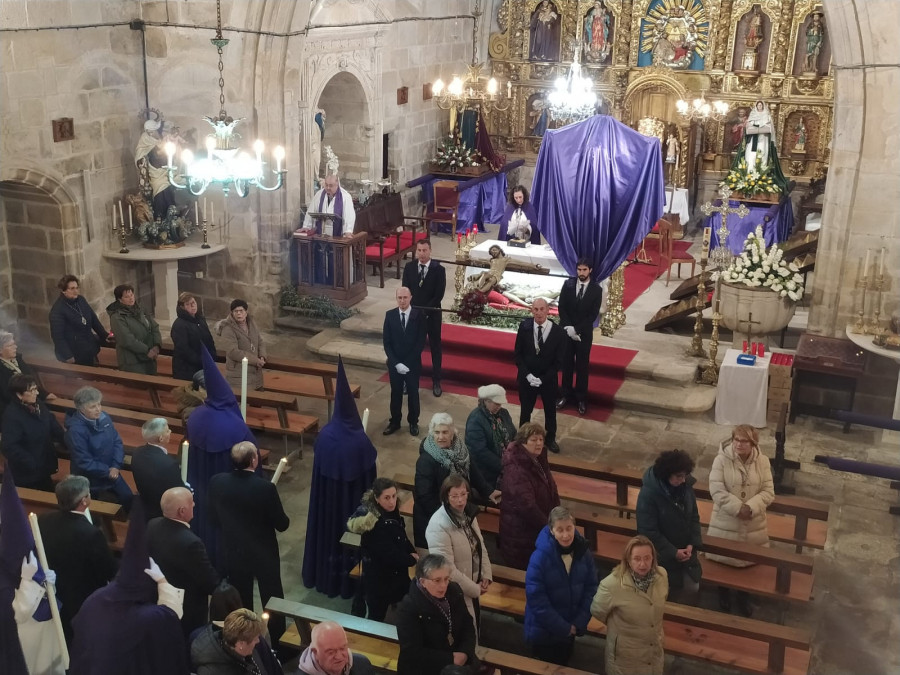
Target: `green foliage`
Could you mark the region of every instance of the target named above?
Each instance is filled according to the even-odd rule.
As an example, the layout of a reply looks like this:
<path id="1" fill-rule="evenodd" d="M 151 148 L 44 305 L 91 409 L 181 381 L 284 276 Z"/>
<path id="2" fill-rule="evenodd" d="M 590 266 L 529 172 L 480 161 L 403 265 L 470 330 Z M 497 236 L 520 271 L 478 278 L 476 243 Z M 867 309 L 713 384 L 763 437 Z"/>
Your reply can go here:
<path id="1" fill-rule="evenodd" d="M 755 165 L 749 170 L 745 159 L 741 159 L 737 167 L 729 172 L 722 184 L 727 186 L 733 191 L 738 191 L 749 197 L 764 194 L 780 194 L 783 190 L 776 182 L 773 176 L 772 163 L 763 169 L 760 158 L 757 154 Z"/>
<path id="2" fill-rule="evenodd" d="M 310 318 L 319 320 L 338 327 L 343 320 L 359 313 L 359 310 L 351 308 L 344 308 L 337 305 L 329 298 L 322 296 L 316 296 L 300 295 L 294 286 L 282 286 L 280 294 L 280 306 L 299 309 L 301 314 Z"/>

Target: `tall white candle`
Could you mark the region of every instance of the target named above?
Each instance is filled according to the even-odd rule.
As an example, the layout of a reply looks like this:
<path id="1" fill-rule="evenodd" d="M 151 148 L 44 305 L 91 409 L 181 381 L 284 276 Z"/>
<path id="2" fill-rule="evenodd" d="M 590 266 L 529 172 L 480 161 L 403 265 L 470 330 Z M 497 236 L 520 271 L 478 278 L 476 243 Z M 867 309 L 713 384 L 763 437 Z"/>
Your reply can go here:
<path id="1" fill-rule="evenodd" d="M 214 203 L 211 199 L 210 202 L 210 221 L 211 225 L 214 225 L 215 218 L 214 217 Z"/>
<path id="2" fill-rule="evenodd" d="M 55 625 L 57 637 L 60 646 L 63 669 L 68 669 L 69 665 L 69 655 L 67 646 L 62 627 L 61 619 L 56 599 L 55 589 L 53 584 L 47 583 L 45 588 L 51 613 L 52 619 Z M 28 517 L 34 539 L 38 562 L 45 571 L 49 568 L 44 546 L 36 514 L 32 512 Z"/>
<path id="3" fill-rule="evenodd" d="M 864 279 L 867 278 L 869 269 L 871 249 L 867 249 L 866 257 L 865 261 L 864 270 Z"/>
<path id="4" fill-rule="evenodd" d="M 200 213 L 199 202 L 195 204 L 195 223 L 198 228 L 199 228 L 200 220 Z"/>
<path id="5" fill-rule="evenodd" d="M 123 207 L 121 199 L 118 203 L 119 215 L 120 226 L 124 228 L 125 226 L 125 222 L 123 212 Z"/>
<path id="6" fill-rule="evenodd" d="M 208 198 L 204 197 L 203 206 L 203 216 L 205 220 L 208 220 L 208 206 L 207 199 Z"/>
<path id="7" fill-rule="evenodd" d="M 187 483 L 188 467 L 189 443 L 185 439 L 181 446 L 181 477 L 183 483 Z"/>
<path id="8" fill-rule="evenodd" d="M 282 457 L 279 461 L 271 482 L 275 485 L 277 485 L 287 463 L 287 457 Z"/>
<path id="9" fill-rule="evenodd" d="M 884 273 L 884 264 L 886 252 L 886 248 L 882 246 L 881 251 L 881 257 L 879 271 L 879 278 L 883 277 Z"/>
<path id="10" fill-rule="evenodd" d="M 114 202 L 112 205 L 112 228 L 113 232 L 116 232 L 117 228 L 116 221 L 116 207 Z"/>
<path id="11" fill-rule="evenodd" d="M 367 429 L 367 425 L 369 417 L 370 412 L 368 408 L 367 407 L 364 411 L 362 419 L 362 424 L 364 431 L 364 433 Z"/>
<path id="12" fill-rule="evenodd" d="M 248 370 L 248 361 L 247 357 L 243 357 L 241 364 L 241 391 L 240 408 L 242 416 L 246 421 L 247 382 Z"/>
<path id="13" fill-rule="evenodd" d="M 129 231 L 133 230 L 133 211 L 132 206 L 133 205 L 129 204 L 128 213 L 129 213 L 129 217 L 128 221 Z"/>

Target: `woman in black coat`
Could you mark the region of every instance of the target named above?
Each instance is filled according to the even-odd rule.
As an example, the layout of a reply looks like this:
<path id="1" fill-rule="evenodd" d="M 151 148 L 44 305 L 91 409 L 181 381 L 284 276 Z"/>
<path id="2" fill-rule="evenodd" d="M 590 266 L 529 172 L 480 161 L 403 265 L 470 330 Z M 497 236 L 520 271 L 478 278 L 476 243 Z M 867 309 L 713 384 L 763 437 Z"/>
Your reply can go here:
<path id="1" fill-rule="evenodd" d="M 475 655 L 476 639 L 475 629 L 465 603 L 463 592 L 457 583 L 450 581 L 451 568 L 443 556 L 430 554 L 421 558 L 416 567 L 416 579 L 411 583 L 409 592 L 400 604 L 397 613 L 397 632 L 400 649 L 397 671 L 398 675 L 439 675 L 444 667 L 451 664 L 466 665 L 474 672 L 478 672 L 480 663 Z"/>
<path id="2" fill-rule="evenodd" d="M 33 371 L 18 352 L 18 348 L 13 335 L 9 332 L 0 330 L 0 421 L 7 406 L 17 398 L 8 388 L 9 383 L 12 377 L 17 374 L 33 375 Z M 38 399 L 42 401 L 56 399 L 55 395 L 49 393 L 39 387 Z"/>
<path id="3" fill-rule="evenodd" d="M 109 341 L 112 336 L 102 325 L 93 309 L 81 295 L 78 278 L 72 275 L 64 275 L 57 284 L 61 294 L 54 303 L 49 313 L 50 332 L 54 345 L 56 358 L 60 361 L 90 366 L 96 365 L 101 343 Z"/>
<path id="4" fill-rule="evenodd" d="M 2 419 L 2 437 L 0 441 L 0 450 L 13 474 L 15 484 L 20 487 L 54 492 L 52 476 L 58 471 L 57 454 L 54 443 L 64 443 L 65 433 L 53 415 L 38 399 L 38 386 L 32 376 L 16 374 L 10 379 L 9 388 L 16 399 L 7 407 Z"/>
<path id="5" fill-rule="evenodd" d="M 199 313 L 197 301 L 194 296 L 185 292 L 179 295 L 176 309 L 177 317 L 173 323 L 170 334 L 174 345 L 172 368 L 173 377 L 177 379 L 190 380 L 197 371 L 202 370 L 201 345 L 205 345 L 210 354 L 215 357 L 216 350 L 214 340 L 208 327 L 205 317 Z"/>
<path id="6" fill-rule="evenodd" d="M 409 588 L 409 568 L 415 565 L 419 557 L 407 536 L 403 519 L 399 510 L 396 484 L 390 479 L 380 477 L 375 479 L 372 489 L 363 494 L 360 506 L 347 522 L 348 531 L 361 535 L 361 546 L 365 597 L 368 610 L 367 618 L 378 621 L 384 621 L 388 607 L 401 601 Z"/>

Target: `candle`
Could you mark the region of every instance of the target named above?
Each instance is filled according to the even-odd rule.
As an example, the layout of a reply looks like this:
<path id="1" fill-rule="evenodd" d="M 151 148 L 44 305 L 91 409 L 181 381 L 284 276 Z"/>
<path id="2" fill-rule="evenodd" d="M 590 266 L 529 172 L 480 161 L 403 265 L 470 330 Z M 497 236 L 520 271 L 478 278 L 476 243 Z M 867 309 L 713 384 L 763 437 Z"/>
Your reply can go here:
<path id="1" fill-rule="evenodd" d="M 886 247 L 881 247 L 881 256 L 879 272 L 879 278 L 883 278 L 884 274 L 884 263 L 886 251 Z"/>
<path id="2" fill-rule="evenodd" d="M 282 457 L 279 461 L 275 472 L 272 479 L 272 484 L 277 485 L 287 463 L 287 457 Z"/>
<path id="3" fill-rule="evenodd" d="M 195 223 L 198 228 L 199 228 L 199 224 L 200 218 L 199 213 L 200 209 L 199 206 L 199 202 L 195 204 Z"/>
<path id="4" fill-rule="evenodd" d="M 461 245 L 462 235 L 463 234 L 458 232 L 457 235 L 457 244 L 459 248 Z"/>
<path id="5" fill-rule="evenodd" d="M 129 215 L 128 223 L 129 231 L 133 230 L 133 211 L 132 206 L 130 203 L 128 211 Z"/>
<path id="6" fill-rule="evenodd" d="M 748 347 L 748 343 L 747 341 L 743 341 L 742 348 L 742 353 L 749 353 Z"/>
<path id="7" fill-rule="evenodd" d="M 866 279 L 868 275 L 868 269 L 869 269 L 871 249 L 867 249 L 866 257 L 865 261 L 863 278 Z"/>
<path id="8" fill-rule="evenodd" d="M 508 80 L 507 85 L 507 98 L 511 98 L 512 88 L 512 82 Z"/>
<path id="9" fill-rule="evenodd" d="M 121 227 L 124 228 L 125 226 L 125 221 L 124 219 L 122 202 L 121 199 L 118 204 L 119 212 L 119 222 Z"/>
<path id="10" fill-rule="evenodd" d="M 188 465 L 189 443 L 185 439 L 181 446 L 181 477 L 183 483 L 187 483 Z"/>
<path id="11" fill-rule="evenodd" d="M 115 203 L 113 203 L 112 206 L 112 232 L 116 232 L 117 228 L 116 221 L 116 210 Z"/>
<path id="12" fill-rule="evenodd" d="M 203 204 L 203 214 L 204 220 L 208 220 L 207 215 L 208 217 L 208 206 L 207 199 L 208 198 L 204 197 Z"/>
<path id="13" fill-rule="evenodd" d="M 364 432 L 366 431 L 370 412 L 368 408 L 367 407 L 364 411 L 362 419 L 362 424 Z"/>
<path id="14" fill-rule="evenodd" d="M 248 363 L 247 357 L 243 357 L 241 364 L 241 391 L 240 408 L 243 419 L 246 420 L 247 383 Z"/>
<path id="15" fill-rule="evenodd" d="M 764 358 L 765 354 L 765 347 L 763 343 L 759 343 L 758 346 L 758 355 L 760 358 Z"/>
<path id="16" fill-rule="evenodd" d="M 210 202 L 210 223 L 213 224 L 215 219 L 214 216 L 214 203 L 211 199 Z"/>
<path id="17" fill-rule="evenodd" d="M 56 633 L 60 648 L 62 665 L 64 670 L 69 668 L 69 657 L 67 645 L 63 632 L 62 625 L 56 598 L 55 586 L 46 582 L 45 588 L 53 622 L 56 628 Z M 33 536 L 38 562 L 45 572 L 49 567 L 38 521 L 36 514 L 32 512 L 28 517 Z"/>

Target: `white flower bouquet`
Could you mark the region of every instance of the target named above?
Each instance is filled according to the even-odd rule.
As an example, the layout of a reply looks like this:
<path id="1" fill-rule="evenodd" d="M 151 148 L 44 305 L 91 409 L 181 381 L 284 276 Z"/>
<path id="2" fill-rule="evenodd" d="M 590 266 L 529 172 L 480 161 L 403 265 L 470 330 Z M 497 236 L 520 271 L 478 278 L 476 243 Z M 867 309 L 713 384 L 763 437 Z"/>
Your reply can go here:
<path id="1" fill-rule="evenodd" d="M 472 150 L 464 146 L 461 142 L 454 134 L 451 134 L 442 141 L 433 161 L 443 169 L 454 171 L 466 167 L 479 165 L 476 153 Z"/>
<path id="2" fill-rule="evenodd" d="M 751 232 L 746 239 L 742 253 L 734 258 L 732 263 L 722 274 L 722 280 L 726 282 L 745 285 L 752 288 L 757 287 L 768 288 L 783 298 L 788 298 L 796 302 L 802 298 L 804 291 L 804 281 L 795 262 L 788 263 L 783 260 L 783 250 L 776 245 L 766 250 L 762 226 L 757 226 L 755 232 Z"/>

